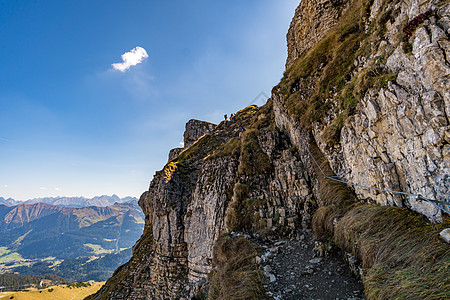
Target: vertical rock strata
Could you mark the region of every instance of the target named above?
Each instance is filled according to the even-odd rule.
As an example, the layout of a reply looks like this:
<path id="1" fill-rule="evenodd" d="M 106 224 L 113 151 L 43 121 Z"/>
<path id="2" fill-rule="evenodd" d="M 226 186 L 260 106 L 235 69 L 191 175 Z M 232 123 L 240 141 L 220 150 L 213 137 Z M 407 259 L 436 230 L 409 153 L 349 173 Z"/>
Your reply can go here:
<path id="1" fill-rule="evenodd" d="M 450 5 L 448 1 L 409 0 L 401 1 L 373 0 L 324 1 L 302 0 L 296 12 L 287 36 L 288 51 L 287 70 L 280 84 L 273 89 L 272 98 L 261 108 L 251 106 L 238 112 L 233 120 L 216 125 L 195 120 L 188 121 L 184 138 L 184 147 L 172 150 L 167 165 L 154 176 L 148 191 L 143 194 L 139 202 L 147 218 L 144 233 L 133 249 L 133 257 L 127 264 L 119 268 L 106 284 L 92 299 L 189 299 L 198 285 L 206 280 L 211 271 L 216 241 L 223 232 L 237 231 L 263 237 L 272 235 L 294 237 L 300 228 L 310 228 L 313 211 L 318 207 L 330 205 L 320 189 L 318 168 L 310 156 L 310 150 L 329 175 L 333 172 L 345 180 L 359 185 L 418 194 L 441 201 L 448 198 L 450 183 L 450 148 L 449 117 L 450 113 L 449 64 Z M 410 196 L 387 193 L 354 186 L 350 187 L 361 201 L 410 208 L 437 222 L 442 219 L 441 211 L 431 204 Z M 420 22 L 410 23 L 421 14 L 426 14 Z"/>

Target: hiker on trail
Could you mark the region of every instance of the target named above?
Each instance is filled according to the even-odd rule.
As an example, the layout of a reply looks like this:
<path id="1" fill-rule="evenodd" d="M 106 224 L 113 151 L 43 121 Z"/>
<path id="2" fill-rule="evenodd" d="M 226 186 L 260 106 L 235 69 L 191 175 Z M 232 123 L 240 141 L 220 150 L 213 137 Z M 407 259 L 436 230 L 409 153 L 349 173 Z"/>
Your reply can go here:
<path id="1" fill-rule="evenodd" d="M 234 114 L 231 114 L 230 117 L 230 121 L 232 121 L 234 117 Z"/>
<path id="2" fill-rule="evenodd" d="M 224 117 L 225 121 L 227 121 L 227 114 L 225 114 Z"/>

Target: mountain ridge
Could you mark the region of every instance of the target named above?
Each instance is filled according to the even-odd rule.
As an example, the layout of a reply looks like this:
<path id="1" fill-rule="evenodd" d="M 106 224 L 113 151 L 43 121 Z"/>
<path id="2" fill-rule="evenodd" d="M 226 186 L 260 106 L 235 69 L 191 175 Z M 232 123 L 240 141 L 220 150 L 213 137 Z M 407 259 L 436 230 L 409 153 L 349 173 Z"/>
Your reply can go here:
<path id="1" fill-rule="evenodd" d="M 19 201 L 12 198 L 6 199 L 0 196 L 0 204 L 2 204 L 10 206 L 14 206 L 22 204 L 32 204 L 40 202 L 64 207 L 78 207 L 97 206 L 101 206 L 103 207 L 112 205 L 117 202 L 118 203 L 124 203 L 134 201 L 137 203 L 138 199 L 135 197 L 131 197 L 129 196 L 121 198 L 114 194 L 110 196 L 106 195 L 96 196 L 91 198 L 79 197 L 68 197 L 64 196 L 52 197 L 46 197 L 29 199 L 25 201 Z"/>

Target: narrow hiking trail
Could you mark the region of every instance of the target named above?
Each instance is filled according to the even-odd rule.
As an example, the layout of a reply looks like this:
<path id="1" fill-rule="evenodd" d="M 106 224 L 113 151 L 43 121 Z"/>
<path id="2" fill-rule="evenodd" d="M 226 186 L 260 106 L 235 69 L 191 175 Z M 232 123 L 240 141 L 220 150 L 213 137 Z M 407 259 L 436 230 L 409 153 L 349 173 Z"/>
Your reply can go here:
<path id="1" fill-rule="evenodd" d="M 364 295 L 362 282 L 353 275 L 348 266 L 342 257 L 336 254 L 328 257 L 316 257 L 314 250 L 314 240 L 308 233 L 301 235 L 299 240 L 284 240 L 271 244 L 262 245 L 266 252 L 261 257 L 257 258 L 267 278 L 268 282 L 265 287 L 269 296 L 277 300 L 292 300 L 307 299 L 322 300 L 335 299 L 356 300 L 365 299 Z"/>

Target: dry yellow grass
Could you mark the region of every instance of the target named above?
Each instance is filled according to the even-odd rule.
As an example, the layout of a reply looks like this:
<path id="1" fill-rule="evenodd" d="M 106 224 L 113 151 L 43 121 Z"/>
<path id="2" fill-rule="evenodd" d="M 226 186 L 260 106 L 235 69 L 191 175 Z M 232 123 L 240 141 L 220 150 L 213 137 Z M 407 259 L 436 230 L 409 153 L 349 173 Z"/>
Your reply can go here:
<path id="1" fill-rule="evenodd" d="M 41 300 L 45 299 L 62 300 L 79 300 L 83 299 L 87 296 L 92 294 L 98 291 L 104 284 L 104 282 L 99 283 L 94 283 L 90 286 L 86 287 L 74 288 L 75 287 L 70 288 L 66 285 L 56 286 L 45 289 L 40 290 L 36 290 L 25 292 L 10 292 L 0 293 L 0 300 L 12 299 L 13 300 Z M 50 292 L 48 291 L 54 289 Z"/>
<path id="2" fill-rule="evenodd" d="M 237 300 L 264 299 L 268 298 L 265 292 L 263 285 L 264 278 L 262 273 L 259 271 L 255 261 L 258 252 L 255 244 L 248 240 L 242 237 L 238 238 L 228 235 L 224 235 L 216 242 L 214 263 L 215 269 L 209 276 L 210 286 L 208 299 L 223 300 L 233 299 Z M 204 299 L 205 297 L 199 295 L 198 299 Z"/>

